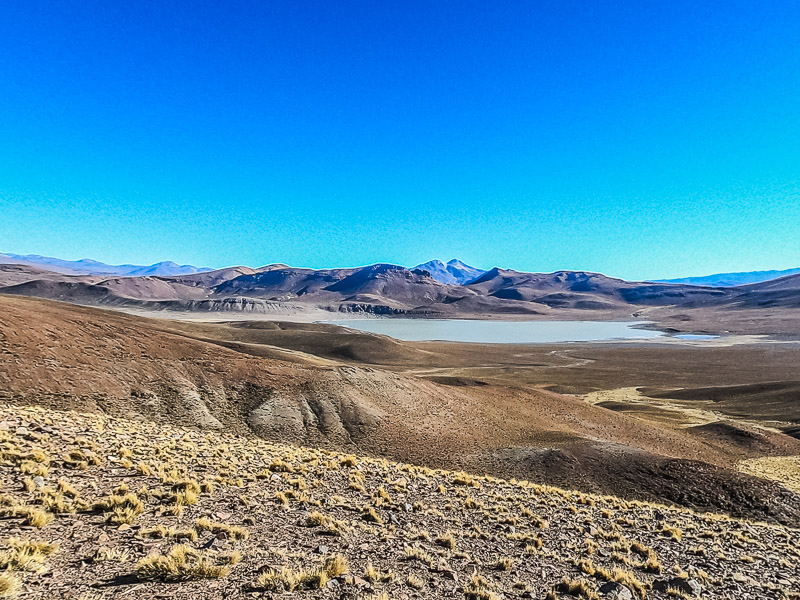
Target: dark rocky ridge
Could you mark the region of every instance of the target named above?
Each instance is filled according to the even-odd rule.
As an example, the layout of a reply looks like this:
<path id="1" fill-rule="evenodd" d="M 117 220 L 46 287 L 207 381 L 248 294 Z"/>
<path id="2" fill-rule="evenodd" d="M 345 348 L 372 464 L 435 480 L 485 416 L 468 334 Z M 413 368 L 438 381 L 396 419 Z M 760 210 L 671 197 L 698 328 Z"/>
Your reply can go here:
<path id="1" fill-rule="evenodd" d="M 0 265 L 0 293 L 32 296 L 81 304 L 181 311 L 235 311 L 238 307 L 245 312 L 272 311 L 276 302 L 291 310 L 318 309 L 337 311 L 439 316 L 448 317 L 505 314 L 531 315 L 551 313 L 555 310 L 602 311 L 618 317 L 631 315 L 631 309 L 659 307 L 759 309 L 800 308 L 800 275 L 744 286 L 720 288 L 689 285 L 630 282 L 596 273 L 576 271 L 560 271 L 552 273 L 529 273 L 493 268 L 466 285 L 444 284 L 432 277 L 429 271 L 386 264 L 377 264 L 359 268 L 317 270 L 271 265 L 256 269 L 237 267 L 173 277 L 105 277 L 61 274 L 19 265 Z"/>

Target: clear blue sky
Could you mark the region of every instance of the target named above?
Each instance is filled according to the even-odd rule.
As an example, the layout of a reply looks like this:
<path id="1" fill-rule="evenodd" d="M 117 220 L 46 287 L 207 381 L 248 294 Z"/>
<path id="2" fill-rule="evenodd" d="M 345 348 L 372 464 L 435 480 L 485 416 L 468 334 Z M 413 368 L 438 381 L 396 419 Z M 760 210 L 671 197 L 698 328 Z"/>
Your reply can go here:
<path id="1" fill-rule="evenodd" d="M 481 267 L 502 266 L 524 270 L 587 269 L 629 278 L 659 278 L 724 271 L 800 267 L 800 3 L 794 1 L 466 2 L 192 1 L 123 2 L 6 0 L 0 4 L 0 251 L 139 263 L 168 259 L 205 266 L 283 262 L 298 266 L 349 266 L 380 261 L 411 265 L 433 258 L 457 257 Z"/>

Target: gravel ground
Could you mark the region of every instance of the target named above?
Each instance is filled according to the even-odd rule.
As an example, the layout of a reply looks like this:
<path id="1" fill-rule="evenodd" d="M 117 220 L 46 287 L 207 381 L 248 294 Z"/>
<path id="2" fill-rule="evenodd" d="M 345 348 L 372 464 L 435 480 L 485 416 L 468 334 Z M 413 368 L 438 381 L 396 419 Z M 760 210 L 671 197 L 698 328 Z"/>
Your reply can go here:
<path id="1" fill-rule="evenodd" d="M 472 599 L 584 597 L 633 598 L 800 598 L 800 532 L 795 529 L 520 482 L 474 476 L 301 447 L 270 444 L 254 438 L 40 408 L 0 405 L 0 473 L 1 477 L 0 562 L 8 571 L 0 577 L 0 595 L 35 599 L 156 598 L 331 598 L 352 599 L 459 598 Z"/>

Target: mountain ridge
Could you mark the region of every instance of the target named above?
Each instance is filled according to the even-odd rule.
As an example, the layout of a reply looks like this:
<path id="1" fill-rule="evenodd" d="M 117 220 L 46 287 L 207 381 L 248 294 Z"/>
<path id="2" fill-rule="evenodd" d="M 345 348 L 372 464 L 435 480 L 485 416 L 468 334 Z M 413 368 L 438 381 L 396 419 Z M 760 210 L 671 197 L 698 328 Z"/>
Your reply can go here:
<path id="1" fill-rule="evenodd" d="M 188 264 L 180 265 L 168 259 L 148 265 L 125 264 L 113 265 L 89 258 L 74 261 L 35 254 L 24 255 L 0 251 L 0 265 L 15 264 L 28 266 L 66 275 L 133 276 L 158 276 L 169 277 L 235 269 L 246 269 L 258 271 L 274 268 L 293 268 L 280 262 L 256 268 L 240 265 L 220 268 L 198 267 Z M 653 284 L 679 284 L 709 287 L 735 287 L 775 280 L 800 273 L 800 267 L 781 270 L 767 270 L 718 273 L 702 276 L 641 280 Z M 418 270 L 427 271 L 433 279 L 445 284 L 469 285 L 489 272 L 496 270 L 523 273 L 525 272 L 497 267 L 482 269 L 469 265 L 458 259 L 454 258 L 446 262 L 435 259 L 407 268 L 411 271 Z M 344 270 L 345 266 L 307 270 L 322 271 Z M 561 269 L 552 273 L 568 272 L 585 273 L 589 271 Z M 365 267 L 350 267 L 356 269 Z"/>
<path id="2" fill-rule="evenodd" d="M 214 270 L 207 267 L 196 267 L 192 265 L 180 265 L 172 261 L 162 261 L 149 265 L 138 265 L 132 264 L 112 265 L 88 258 L 72 261 L 35 254 L 22 255 L 11 253 L 0 253 L 0 264 L 19 264 L 37 267 L 64 274 L 75 275 L 135 276 L 166 276 L 190 274 Z"/>
<path id="3" fill-rule="evenodd" d="M 146 270 L 144 275 L 86 275 L 46 270 L 42 265 L 0 264 L 0 293 L 44 298 L 79 304 L 151 311 L 276 313 L 323 312 L 365 313 L 436 318 L 490 318 L 500 315 L 537 316 L 573 313 L 571 318 L 585 318 L 592 310 L 601 319 L 629 318 L 654 308 L 722 309 L 800 308 L 800 274 L 748 285 L 720 287 L 669 283 L 628 281 L 586 271 L 557 271 L 550 273 L 529 273 L 495 267 L 462 284 L 442 283 L 428 270 L 384 263 L 351 268 L 325 269 L 297 268 L 275 263 L 254 269 L 242 266 L 174 275 L 154 275 L 158 268 Z M 453 259 L 448 265 L 460 268 L 463 264 Z"/>
<path id="4" fill-rule="evenodd" d="M 695 285 L 702 285 L 718 287 L 730 287 L 765 282 L 800 273 L 800 268 L 792 268 L 783 270 L 771 270 L 740 272 L 720 273 L 703 276 L 694 276 L 679 278 L 651 280 L 655 283 L 671 283 Z"/>

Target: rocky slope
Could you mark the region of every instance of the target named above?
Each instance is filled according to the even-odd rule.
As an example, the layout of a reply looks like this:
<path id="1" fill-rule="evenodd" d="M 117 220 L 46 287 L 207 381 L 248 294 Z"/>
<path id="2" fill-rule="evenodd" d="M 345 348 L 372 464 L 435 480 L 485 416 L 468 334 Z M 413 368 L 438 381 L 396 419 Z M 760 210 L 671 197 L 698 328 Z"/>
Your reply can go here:
<path id="1" fill-rule="evenodd" d="M 394 598 L 494 600 L 517 598 L 739 598 L 790 599 L 800 585 L 800 536 L 798 530 L 532 484 L 444 471 L 309 448 L 266 443 L 260 439 L 94 415 L 0 405 L 0 476 L 3 486 L 0 526 L 2 596 L 36 599 L 65 598 L 223 598 L 284 597 L 371 600 Z"/>

